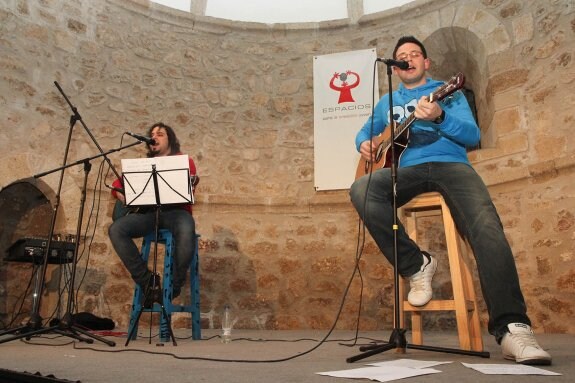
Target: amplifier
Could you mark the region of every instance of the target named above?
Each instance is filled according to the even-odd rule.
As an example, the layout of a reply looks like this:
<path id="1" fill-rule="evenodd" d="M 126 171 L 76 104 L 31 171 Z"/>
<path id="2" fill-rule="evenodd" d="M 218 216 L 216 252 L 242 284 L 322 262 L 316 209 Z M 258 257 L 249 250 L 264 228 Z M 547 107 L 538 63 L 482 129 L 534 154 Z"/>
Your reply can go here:
<path id="1" fill-rule="evenodd" d="M 48 242 L 48 240 L 44 238 L 22 238 L 13 243 L 8 249 L 5 261 L 18 262 L 27 262 L 39 264 L 43 263 L 45 253 Z M 75 244 L 74 242 L 52 240 L 50 245 L 50 250 L 48 254 L 48 263 L 53 264 L 58 264 L 71 263 L 73 259 Z"/>

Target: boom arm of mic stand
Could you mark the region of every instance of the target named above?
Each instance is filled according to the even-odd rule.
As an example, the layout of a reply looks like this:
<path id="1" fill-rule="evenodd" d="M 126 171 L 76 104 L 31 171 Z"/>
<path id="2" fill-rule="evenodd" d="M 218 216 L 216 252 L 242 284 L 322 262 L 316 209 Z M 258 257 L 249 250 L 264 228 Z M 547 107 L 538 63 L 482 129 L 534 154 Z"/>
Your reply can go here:
<path id="1" fill-rule="evenodd" d="M 53 82 L 66 101 L 73 113 L 74 113 L 71 118 L 80 122 L 84 129 L 87 133 L 95 145 L 103 156 L 117 178 L 121 178 L 119 173 L 110 160 L 107 156 L 108 152 L 105 153 L 91 132 L 82 119 L 80 115 L 77 110 L 77 108 L 73 106 L 68 98 L 56 80 Z"/>
<path id="2" fill-rule="evenodd" d="M 82 164 L 87 161 L 91 161 L 92 160 L 101 157 L 105 157 L 107 160 L 107 155 L 115 152 L 120 151 L 133 146 L 141 144 L 141 142 L 137 141 L 121 147 L 109 150 L 110 151 L 105 152 L 89 157 L 85 158 L 69 164 L 56 168 L 50 170 L 45 172 L 39 173 L 33 176 L 35 178 L 39 178 L 60 170 L 65 169 L 69 167 L 77 165 Z"/>

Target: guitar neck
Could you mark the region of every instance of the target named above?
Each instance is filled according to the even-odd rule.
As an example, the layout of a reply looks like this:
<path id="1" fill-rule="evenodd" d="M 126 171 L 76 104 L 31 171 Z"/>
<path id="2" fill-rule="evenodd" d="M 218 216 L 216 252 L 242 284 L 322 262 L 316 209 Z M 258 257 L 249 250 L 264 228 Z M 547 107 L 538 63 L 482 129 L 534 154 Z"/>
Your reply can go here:
<path id="1" fill-rule="evenodd" d="M 412 123 L 415 122 L 416 119 L 413 113 L 412 113 L 404 122 L 399 125 L 396 129 L 395 135 L 397 136 L 402 135 L 405 130 L 410 127 Z"/>

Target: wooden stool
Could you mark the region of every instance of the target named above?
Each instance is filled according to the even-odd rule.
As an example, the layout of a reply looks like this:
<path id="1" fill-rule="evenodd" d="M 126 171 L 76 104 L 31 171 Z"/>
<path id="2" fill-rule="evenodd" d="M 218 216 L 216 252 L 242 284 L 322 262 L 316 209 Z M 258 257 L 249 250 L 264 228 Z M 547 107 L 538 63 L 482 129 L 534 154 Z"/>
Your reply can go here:
<path id="1" fill-rule="evenodd" d="M 163 281 L 163 301 L 166 312 L 171 318 L 172 313 L 179 312 L 187 312 L 191 314 L 192 324 L 192 339 L 197 340 L 201 339 L 200 314 L 199 258 L 198 254 L 199 250 L 199 241 L 200 235 L 196 234 L 195 248 L 189 268 L 190 276 L 190 294 L 191 300 L 190 304 L 174 305 L 172 302 L 172 294 L 173 282 L 172 278 L 173 270 L 173 256 L 174 240 L 171 232 L 166 229 L 160 229 L 159 234 L 158 243 L 164 244 L 165 250 L 164 256 Z M 132 328 L 136 326 L 132 339 L 137 339 L 137 325 L 136 321 L 138 314 L 138 310 L 144 297 L 142 289 L 136 284 L 133 298 L 129 329 L 128 333 L 132 333 Z M 154 303 L 152 308 L 142 308 L 142 312 L 157 312 L 161 315 L 160 324 L 160 340 L 163 342 L 170 340 L 169 329 L 170 323 L 161 314 L 161 307 L 158 303 Z M 141 252 L 142 258 L 147 261 L 151 252 L 154 252 L 151 248 L 155 240 L 155 233 L 153 232 L 144 237 Z"/>
<path id="2" fill-rule="evenodd" d="M 453 292 L 453 299 L 447 300 L 432 300 L 424 306 L 416 307 L 409 304 L 405 297 L 403 283 L 400 283 L 400 327 L 404 328 L 405 312 L 411 312 L 412 343 L 420 345 L 423 343 L 422 324 L 422 312 L 427 311 L 455 311 L 460 347 L 464 350 L 483 351 L 483 345 L 475 292 L 471 272 L 463 256 L 462 245 L 464 241 L 457 231 L 451 213 L 442 196 L 436 192 L 419 195 L 402 207 L 405 220 L 406 231 L 412 240 L 417 241 L 417 217 L 436 215 L 441 215 L 443 220 Z M 408 282 L 407 278 L 401 282 Z M 466 246 L 470 253 L 470 248 Z"/>

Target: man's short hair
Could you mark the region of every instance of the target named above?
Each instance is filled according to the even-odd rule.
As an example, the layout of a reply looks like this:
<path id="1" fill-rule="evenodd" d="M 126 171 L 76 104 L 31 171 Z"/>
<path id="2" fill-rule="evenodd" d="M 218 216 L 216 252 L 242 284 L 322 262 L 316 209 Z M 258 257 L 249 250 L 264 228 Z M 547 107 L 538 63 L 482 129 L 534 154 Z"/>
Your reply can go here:
<path id="1" fill-rule="evenodd" d="M 400 46 L 401 46 L 407 43 L 411 43 L 415 44 L 419 46 L 423 54 L 423 58 L 427 58 L 427 53 L 425 48 L 423 44 L 417 39 L 413 36 L 402 36 L 397 42 L 393 51 L 393 58 L 396 59 L 396 54 Z"/>

